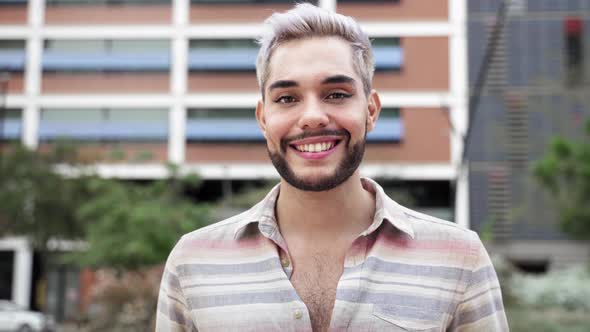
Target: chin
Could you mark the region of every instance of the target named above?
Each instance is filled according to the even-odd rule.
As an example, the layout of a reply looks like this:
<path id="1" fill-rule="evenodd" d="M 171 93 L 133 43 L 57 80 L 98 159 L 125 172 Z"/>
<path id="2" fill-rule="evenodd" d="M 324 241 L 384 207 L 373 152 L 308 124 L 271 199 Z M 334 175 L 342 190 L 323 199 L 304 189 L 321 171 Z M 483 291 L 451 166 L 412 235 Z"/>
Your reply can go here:
<path id="1" fill-rule="evenodd" d="M 313 169 L 309 166 L 305 167 L 310 169 L 301 169 L 305 166 L 298 167 L 287 161 L 285 157 L 279 152 L 274 152 L 267 148 L 268 154 L 272 162 L 282 179 L 294 187 L 300 190 L 318 192 L 331 190 L 337 187 L 349 179 L 357 170 L 362 160 L 364 152 L 365 142 L 364 140 L 352 146 L 344 158 L 329 170 L 325 169 Z"/>

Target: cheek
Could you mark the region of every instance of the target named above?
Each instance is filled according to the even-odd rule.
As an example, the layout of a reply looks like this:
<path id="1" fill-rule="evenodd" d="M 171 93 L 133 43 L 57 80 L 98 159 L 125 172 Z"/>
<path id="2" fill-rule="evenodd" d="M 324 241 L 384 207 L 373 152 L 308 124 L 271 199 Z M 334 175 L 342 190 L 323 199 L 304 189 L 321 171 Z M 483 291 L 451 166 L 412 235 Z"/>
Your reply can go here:
<path id="1" fill-rule="evenodd" d="M 266 127 L 267 136 L 267 142 L 270 144 L 280 144 L 280 140 L 284 137 L 287 136 L 292 126 L 290 120 L 288 116 L 275 115 L 267 116 L 266 122 L 267 128 Z"/>
<path id="2" fill-rule="evenodd" d="M 365 130 L 366 126 L 366 117 L 363 113 L 357 113 L 344 118 L 341 118 L 339 123 L 341 127 L 342 127 L 349 131 L 353 139 L 356 136 L 364 135 Z"/>

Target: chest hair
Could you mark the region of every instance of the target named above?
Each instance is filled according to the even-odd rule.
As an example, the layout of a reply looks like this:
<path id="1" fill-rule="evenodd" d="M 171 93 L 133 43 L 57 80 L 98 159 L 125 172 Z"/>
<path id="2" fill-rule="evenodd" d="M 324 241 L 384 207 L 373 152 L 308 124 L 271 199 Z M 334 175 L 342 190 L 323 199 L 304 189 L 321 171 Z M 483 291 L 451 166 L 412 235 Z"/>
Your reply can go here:
<path id="1" fill-rule="evenodd" d="M 297 264 L 292 276 L 291 281 L 297 292 L 307 307 L 310 315 L 312 326 L 314 332 L 322 332 L 328 330 L 334 305 L 337 285 L 343 270 L 343 261 L 334 257 L 329 257 L 326 255 L 316 254 L 301 261 Z"/>

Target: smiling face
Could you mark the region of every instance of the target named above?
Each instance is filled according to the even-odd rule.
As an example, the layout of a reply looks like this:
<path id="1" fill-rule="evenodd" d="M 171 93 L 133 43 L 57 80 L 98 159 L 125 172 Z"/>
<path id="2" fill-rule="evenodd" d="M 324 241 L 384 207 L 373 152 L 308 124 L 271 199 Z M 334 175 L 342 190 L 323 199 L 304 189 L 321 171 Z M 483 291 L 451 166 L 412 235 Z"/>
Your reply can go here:
<path id="1" fill-rule="evenodd" d="M 346 41 L 337 37 L 322 37 L 288 41 L 275 49 L 269 65 L 270 73 L 265 88 L 265 99 L 258 103 L 256 114 L 260 126 L 267 141 L 267 148 L 272 162 L 283 179 L 296 188 L 308 191 L 323 191 L 332 189 L 344 182 L 356 172 L 363 157 L 366 133 L 373 128 L 380 110 L 379 96 L 374 91 L 367 97 L 364 92 L 360 76 L 355 72 L 352 59 L 352 49 Z"/>

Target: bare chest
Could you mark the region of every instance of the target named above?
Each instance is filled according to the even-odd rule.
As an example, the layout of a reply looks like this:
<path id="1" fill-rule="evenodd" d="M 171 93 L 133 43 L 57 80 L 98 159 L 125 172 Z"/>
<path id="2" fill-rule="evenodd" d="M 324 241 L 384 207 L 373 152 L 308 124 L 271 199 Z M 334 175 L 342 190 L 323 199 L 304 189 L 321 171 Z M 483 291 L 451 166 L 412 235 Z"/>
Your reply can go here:
<path id="1" fill-rule="evenodd" d="M 300 259 L 295 268 L 292 276 L 291 281 L 301 299 L 307 306 L 310 316 L 314 332 L 327 331 L 329 327 L 335 300 L 337 285 L 343 270 L 343 260 L 336 257 L 313 255 L 306 259 Z"/>

